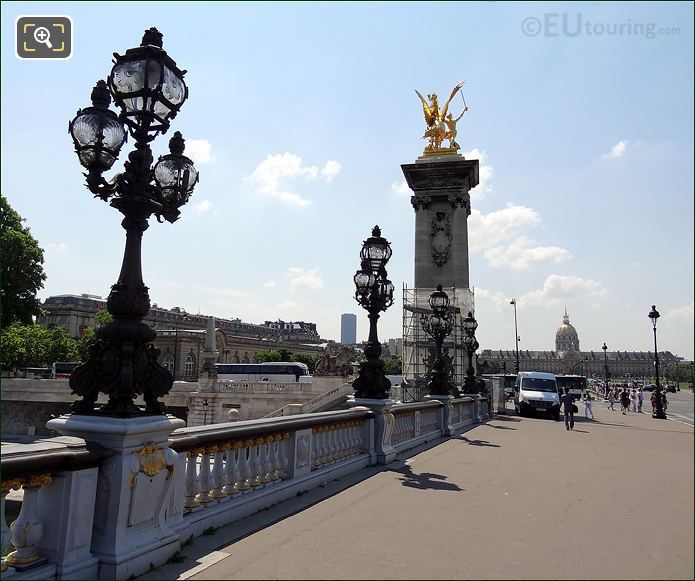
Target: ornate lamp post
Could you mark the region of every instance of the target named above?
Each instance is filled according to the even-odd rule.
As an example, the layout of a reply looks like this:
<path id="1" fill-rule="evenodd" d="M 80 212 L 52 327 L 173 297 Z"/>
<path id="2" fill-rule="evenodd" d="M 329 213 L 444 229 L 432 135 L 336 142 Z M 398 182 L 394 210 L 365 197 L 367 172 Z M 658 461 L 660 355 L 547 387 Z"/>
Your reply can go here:
<path id="1" fill-rule="evenodd" d="M 472 361 L 474 353 L 478 349 L 479 344 L 475 337 L 475 332 L 478 326 L 477 322 L 473 316 L 472 312 L 469 312 L 467 317 L 463 318 L 463 325 L 465 334 L 463 341 L 468 357 L 468 366 L 466 371 L 466 375 L 464 383 L 464 393 L 476 393 L 475 382 L 475 372 Z"/>
<path id="2" fill-rule="evenodd" d="M 170 152 L 154 163 L 150 143 L 161 133 L 165 133 L 187 97 L 188 91 L 183 78 L 185 74 L 162 48 L 162 34 L 152 27 L 145 32 L 140 46 L 126 51 L 124 55 L 114 54 L 114 65 L 107 82 L 99 80 L 91 93 L 92 106 L 79 111 L 68 127 L 80 162 L 87 170 L 86 183 L 88 190 L 124 214 L 122 225 L 126 232 L 126 245 L 120 274 L 108 297 L 107 308 L 114 320 L 97 329 L 97 341 L 91 349 L 88 361 L 74 370 L 70 379 L 71 389 L 83 399 L 72 404 L 73 411 L 80 414 L 100 414 L 121 417 L 162 414 L 166 406 L 157 400 L 171 390 L 172 375 L 157 362 L 159 350 L 151 343 L 157 332 L 143 321 L 150 308 L 148 289 L 142 280 L 141 241 L 150 216 L 155 215 L 159 221 L 175 222 L 180 215 L 179 208 L 187 202 L 198 179 L 198 173 L 190 159 L 184 155 L 184 140 L 180 132 L 175 133 L 169 143 Z M 101 175 L 114 164 L 127 137 L 126 128 L 135 142 L 135 149 L 129 153 L 124 170 L 108 181 Z M 109 395 L 109 402 L 96 411 L 95 404 L 100 391 Z M 132 401 L 139 395 L 143 395 L 146 405 L 142 411 Z M 120 111 L 119 116 L 108 108 L 112 98 Z"/>
<path id="3" fill-rule="evenodd" d="M 450 301 L 447 294 L 442 289 L 439 283 L 437 287 L 430 297 L 429 302 L 432 311 L 430 315 L 422 315 L 421 324 L 426 333 L 430 335 L 435 341 L 435 357 L 428 386 L 430 396 L 444 396 L 455 395 L 451 392 L 458 391 L 449 383 L 447 365 L 442 354 L 442 347 L 444 339 L 452 332 L 452 318 L 449 309 Z"/>
<path id="4" fill-rule="evenodd" d="M 604 352 L 604 373 L 605 371 L 604 387 L 605 397 L 608 397 L 608 375 L 607 354 L 607 350 L 608 348 L 605 342 L 603 343 L 602 349 Z"/>
<path id="5" fill-rule="evenodd" d="M 656 402 L 655 411 L 652 417 L 658 419 L 668 419 L 663 408 L 663 404 L 660 386 L 659 369 L 659 361 L 657 347 L 657 319 L 661 316 L 653 304 L 648 316 L 651 320 L 653 325 L 654 343 L 654 351 L 655 349 L 654 358 L 655 370 L 656 392 Z"/>
<path id="6" fill-rule="evenodd" d="M 519 359 L 519 343 L 520 337 L 518 336 L 517 319 L 517 303 L 516 299 L 511 299 L 510 304 L 514 306 L 515 333 L 515 353 L 516 357 L 515 372 L 518 374 L 520 370 Z"/>
<path id="7" fill-rule="evenodd" d="M 387 277 L 386 265 L 392 254 L 390 243 L 382 237 L 379 227 L 374 226 L 371 237 L 364 241 L 360 254 L 362 267 L 356 273 L 353 278 L 356 287 L 355 298 L 360 305 L 367 310 L 370 323 L 369 338 L 364 352 L 367 360 L 361 364 L 359 374 L 353 383 L 356 398 L 384 399 L 388 398 L 391 385 L 384 372 L 384 362 L 379 358 L 382 351 L 377 332 L 377 324 L 380 314 L 393 304 L 394 287 Z"/>

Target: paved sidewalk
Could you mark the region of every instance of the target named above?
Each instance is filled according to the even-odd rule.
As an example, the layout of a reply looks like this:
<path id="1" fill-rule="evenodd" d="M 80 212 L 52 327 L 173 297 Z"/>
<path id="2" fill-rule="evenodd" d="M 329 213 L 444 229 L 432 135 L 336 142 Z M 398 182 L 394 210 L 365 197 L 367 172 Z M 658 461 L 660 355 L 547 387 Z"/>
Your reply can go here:
<path id="1" fill-rule="evenodd" d="M 505 415 L 382 470 L 327 499 L 229 545 L 206 552 L 209 566 L 189 560 L 177 565 L 180 578 L 205 579 L 314 579 L 318 578 L 385 579 L 511 578 L 556 579 L 693 579 L 693 429 L 678 422 L 653 420 L 650 416 L 607 411 L 599 401 L 593 406 L 597 421 L 578 420 L 574 431 L 566 431 L 562 422 Z M 152 578 L 175 578 L 173 570 L 147 575 Z"/>

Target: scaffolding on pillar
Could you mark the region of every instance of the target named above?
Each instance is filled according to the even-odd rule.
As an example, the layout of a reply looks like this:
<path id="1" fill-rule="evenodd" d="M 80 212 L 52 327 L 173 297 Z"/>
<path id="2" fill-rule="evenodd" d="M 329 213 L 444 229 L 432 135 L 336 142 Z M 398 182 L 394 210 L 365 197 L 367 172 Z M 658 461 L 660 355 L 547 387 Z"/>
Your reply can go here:
<path id="1" fill-rule="evenodd" d="M 403 344 L 402 361 L 404 381 L 402 387 L 402 402 L 421 401 L 428 392 L 427 386 L 435 355 L 435 342 L 424 330 L 421 321 L 423 317 L 429 317 L 432 312 L 428 301 L 435 288 L 409 288 L 404 283 L 403 288 Z M 451 310 L 454 316 L 451 334 L 444 341 L 442 349 L 444 356 L 450 358 L 450 379 L 452 384 L 459 388 L 463 385 L 467 366 L 467 355 L 463 345 L 463 319 L 470 312 L 474 312 L 474 296 L 470 289 L 458 289 L 454 287 L 443 288 L 449 297 Z"/>

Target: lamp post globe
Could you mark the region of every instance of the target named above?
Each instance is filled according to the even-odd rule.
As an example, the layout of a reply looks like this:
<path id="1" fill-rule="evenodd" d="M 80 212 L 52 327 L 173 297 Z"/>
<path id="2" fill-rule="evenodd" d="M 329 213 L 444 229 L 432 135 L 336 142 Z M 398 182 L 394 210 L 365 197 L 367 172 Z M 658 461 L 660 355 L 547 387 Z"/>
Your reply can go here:
<path id="1" fill-rule="evenodd" d="M 394 286 L 387 276 L 386 265 L 392 254 L 390 243 L 382 237 L 379 227 L 375 226 L 372 231 L 372 236 L 365 240 L 360 253 L 361 267 L 353 277 L 355 288 L 355 299 L 368 313 L 370 328 L 368 340 L 364 352 L 366 359 L 361 365 L 358 376 L 353 383 L 356 398 L 379 399 L 386 400 L 389 395 L 391 384 L 384 372 L 384 361 L 380 358 L 382 350 L 378 337 L 377 322 L 381 312 L 389 308 L 393 303 Z"/>
<path id="2" fill-rule="evenodd" d="M 179 208 L 187 202 L 198 180 L 198 173 L 191 160 L 184 155 L 184 139 L 177 131 L 170 141 L 170 152 L 154 164 L 150 143 L 161 133 L 165 133 L 189 93 L 183 80 L 184 74 L 162 48 L 162 34 L 152 27 L 145 32 L 140 47 L 128 50 L 123 56 L 114 53 L 114 65 L 107 82 L 98 81 L 91 94 L 92 106 L 79 111 L 67 127 L 81 165 L 87 169 L 86 186 L 93 193 L 123 214 L 122 226 L 126 232 L 126 243 L 120 274 L 107 299 L 107 309 L 113 320 L 97 328 L 95 341 L 86 362 L 76 368 L 70 376 L 70 388 L 82 399 L 71 404 L 73 412 L 81 414 L 99 414 L 120 417 L 163 414 L 167 408 L 159 399 L 171 389 L 173 378 L 158 362 L 159 350 L 152 344 L 157 332 L 143 321 L 150 308 L 150 298 L 142 277 L 141 242 L 151 216 L 173 222 L 179 217 Z M 122 171 L 107 181 L 102 174 L 112 168 L 127 137 L 128 130 L 135 142 Z M 99 392 L 108 394 L 109 402 L 95 410 Z M 134 398 L 142 396 L 145 403 L 144 410 L 134 404 Z M 109 109 L 112 98 L 120 114 Z"/>
<path id="3" fill-rule="evenodd" d="M 442 285 L 438 284 L 435 291 L 430 295 L 429 304 L 432 309 L 431 315 L 423 314 L 421 318 L 421 324 L 425 332 L 431 336 L 435 344 L 435 354 L 428 384 L 429 396 L 447 396 L 458 395 L 458 390 L 451 383 L 449 379 L 449 363 L 444 356 L 442 350 L 444 340 L 451 332 L 453 324 L 452 315 L 449 309 L 450 301 L 447 294 L 442 289 Z"/>
<path id="4" fill-rule="evenodd" d="M 648 315 L 653 325 L 654 347 L 655 382 L 656 383 L 655 394 L 656 403 L 652 417 L 656 419 L 667 419 L 663 406 L 663 401 L 660 384 L 659 369 L 659 362 L 657 344 L 657 321 L 660 316 L 659 312 L 656 309 L 655 305 L 652 305 L 651 310 Z"/>

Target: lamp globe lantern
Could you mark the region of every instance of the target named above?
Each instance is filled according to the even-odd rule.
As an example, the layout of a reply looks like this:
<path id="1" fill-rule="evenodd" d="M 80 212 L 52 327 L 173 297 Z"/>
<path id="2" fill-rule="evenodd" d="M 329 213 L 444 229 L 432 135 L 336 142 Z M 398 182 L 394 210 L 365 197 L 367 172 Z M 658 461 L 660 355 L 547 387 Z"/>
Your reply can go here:
<path id="1" fill-rule="evenodd" d="M 426 333 L 431 336 L 435 344 L 434 362 L 430 371 L 430 378 L 428 384 L 429 396 L 436 398 L 449 398 L 458 394 L 458 389 L 450 383 L 451 362 L 449 356 L 445 357 L 443 353 L 443 344 L 446 337 L 450 335 L 452 328 L 452 314 L 449 309 L 450 301 L 447 293 L 442 290 L 442 285 L 438 284 L 435 291 L 430 295 L 429 302 L 432 311 L 429 315 L 425 314 L 421 315 L 421 324 Z"/>
<path id="2" fill-rule="evenodd" d="M 479 347 L 479 343 L 475 337 L 475 332 L 478 328 L 478 324 L 471 311 L 469 311 L 468 316 L 464 318 L 462 322 L 465 334 L 463 341 L 467 353 L 468 363 L 464 385 L 464 389 L 465 393 L 475 393 L 475 370 L 473 364 L 473 356 Z"/>
<path id="3" fill-rule="evenodd" d="M 655 305 L 652 305 L 651 310 L 648 315 L 653 325 L 654 349 L 655 381 L 656 385 L 655 392 L 655 399 L 656 399 L 654 411 L 652 417 L 656 419 L 667 419 L 663 405 L 663 399 L 660 386 L 659 365 L 660 364 L 658 355 L 657 342 L 657 321 L 660 316 L 659 312 L 656 309 Z"/>

